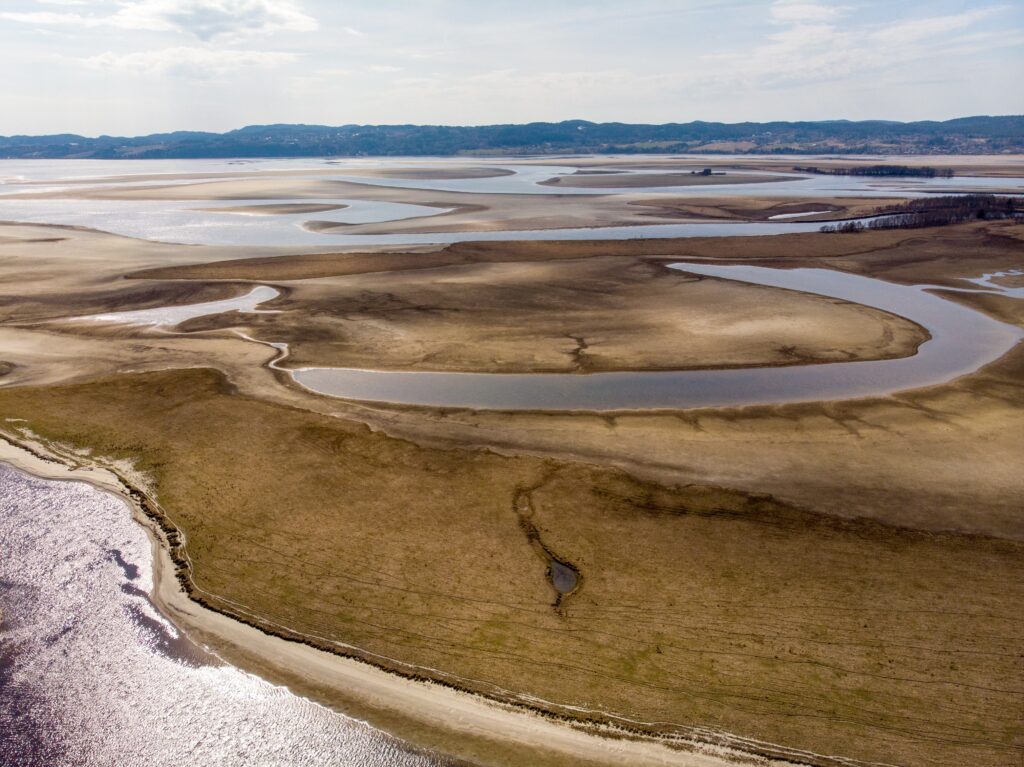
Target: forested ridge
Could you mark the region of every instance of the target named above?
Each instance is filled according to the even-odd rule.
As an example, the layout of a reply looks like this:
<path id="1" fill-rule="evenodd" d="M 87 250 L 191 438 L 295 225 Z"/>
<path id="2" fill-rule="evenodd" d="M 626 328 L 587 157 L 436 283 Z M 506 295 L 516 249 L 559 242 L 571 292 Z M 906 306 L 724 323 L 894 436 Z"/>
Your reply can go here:
<path id="1" fill-rule="evenodd" d="M 741 123 L 691 122 L 656 125 L 578 121 L 478 126 L 396 125 L 261 125 L 220 133 L 183 131 L 135 137 L 60 135 L 0 137 L 0 158 L 215 158 L 337 156 L 418 156 L 616 153 L 799 153 L 980 154 L 1024 151 L 1024 116 L 977 116 L 939 122 L 846 121 Z"/>

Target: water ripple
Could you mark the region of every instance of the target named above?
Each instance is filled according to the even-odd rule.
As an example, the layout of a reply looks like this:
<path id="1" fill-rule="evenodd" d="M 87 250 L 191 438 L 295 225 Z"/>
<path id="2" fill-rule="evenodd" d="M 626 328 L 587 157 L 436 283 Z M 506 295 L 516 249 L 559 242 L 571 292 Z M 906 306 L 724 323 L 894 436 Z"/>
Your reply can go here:
<path id="1" fill-rule="evenodd" d="M 21 767 L 183 764 L 233 766 L 350 765 L 354 767 L 424 767 L 443 763 L 436 758 L 413 751 L 394 738 L 225 664 L 182 634 L 154 608 L 148 597 L 153 584 L 150 542 L 120 500 L 82 483 L 43 481 L 0 464 L 0 654 L 0 764 Z"/>

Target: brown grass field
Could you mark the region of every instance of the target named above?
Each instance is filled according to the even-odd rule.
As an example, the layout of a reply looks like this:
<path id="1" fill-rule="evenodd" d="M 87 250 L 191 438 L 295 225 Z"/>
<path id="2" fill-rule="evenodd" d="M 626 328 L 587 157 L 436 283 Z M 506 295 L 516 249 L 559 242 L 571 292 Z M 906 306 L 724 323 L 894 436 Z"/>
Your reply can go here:
<path id="1" fill-rule="evenodd" d="M 431 450 L 371 432 L 361 425 L 260 402 L 235 392 L 214 372 L 194 370 L 125 377 L 70 387 L 0 391 L 1 417 L 26 419 L 43 438 L 135 463 L 171 520 L 184 532 L 197 597 L 216 608 L 281 625 L 328 648 L 364 655 L 385 666 L 449 680 L 499 697 L 514 692 L 636 720 L 706 726 L 821 753 L 908 764 L 1007 764 L 1020 751 L 1019 707 L 1024 561 L 1022 543 L 977 536 L 938 535 L 812 514 L 774 500 L 709 486 L 664 486 L 591 465 L 550 459 L 501 457 L 485 450 Z M 579 569 L 583 585 L 556 610 L 544 566 L 530 546 L 513 499 L 526 492 L 530 517 L 550 551 Z"/>

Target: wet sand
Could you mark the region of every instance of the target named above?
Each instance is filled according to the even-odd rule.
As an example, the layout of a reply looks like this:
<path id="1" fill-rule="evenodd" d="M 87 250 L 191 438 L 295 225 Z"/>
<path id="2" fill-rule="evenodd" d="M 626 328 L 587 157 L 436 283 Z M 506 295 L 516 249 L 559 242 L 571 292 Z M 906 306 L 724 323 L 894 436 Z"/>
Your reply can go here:
<path id="1" fill-rule="evenodd" d="M 554 186 L 598 189 L 603 188 L 666 187 L 697 186 L 717 186 L 735 184 L 748 184 L 782 182 L 799 178 L 799 176 L 789 176 L 728 172 L 720 171 L 710 175 L 704 175 L 699 172 L 683 173 L 660 173 L 656 174 L 634 173 L 624 175 L 620 174 L 607 174 L 580 173 L 564 176 L 555 177 L 539 183 L 548 186 Z"/>
<path id="2" fill-rule="evenodd" d="M 245 319 L 257 336 L 289 344 L 294 366 L 362 367 L 379 370 L 459 371 L 485 373 L 592 373 L 612 371 L 674 370 L 794 365 L 902 357 L 912 354 L 927 336 L 919 327 L 895 315 L 844 302 L 724 281 L 694 279 L 642 260 L 608 257 L 557 262 L 462 265 L 339 277 L 309 278 L 291 286 L 288 297 L 274 304 L 278 313 Z M 227 315 L 194 320 L 184 328 L 191 332 L 229 326 L 238 320 Z M 444 311 L 425 309 L 444 305 Z"/>
<path id="3" fill-rule="evenodd" d="M 581 168 L 657 170 L 674 169 L 700 170 L 705 167 L 730 167 L 767 172 L 791 172 L 794 165 L 813 165 L 824 168 L 844 168 L 876 164 L 894 164 L 916 167 L 951 168 L 958 175 L 1002 177 L 1024 177 L 1024 155 L 882 155 L 864 156 L 852 155 L 840 157 L 829 156 L 789 155 L 725 154 L 716 153 L 707 155 L 630 156 L 579 158 L 570 156 L 557 158 L 559 163 Z M 546 161 L 533 159 L 525 161 L 540 164 Z M 717 152 L 728 151 L 727 147 L 720 147 Z"/>
<path id="4" fill-rule="evenodd" d="M 657 217 L 670 216 L 691 220 L 731 220 L 764 221 L 776 219 L 783 216 L 800 216 L 800 220 L 817 221 L 830 221 L 870 216 L 881 207 L 898 203 L 900 198 L 825 197 L 810 201 L 798 197 L 790 198 L 759 198 L 752 195 L 744 197 L 720 198 L 663 198 L 638 200 L 631 203 Z"/>
<path id="5" fill-rule="evenodd" d="M 434 167 L 427 166 L 421 167 L 368 169 L 357 169 L 345 168 L 345 174 L 380 178 L 409 179 L 442 180 L 461 179 L 494 178 L 514 174 L 511 170 L 500 168 L 473 167 L 457 168 L 440 166 Z"/>
<path id="6" fill-rule="evenodd" d="M 214 208 L 198 208 L 204 211 L 222 213 L 220 212 L 242 213 L 254 215 L 289 215 L 307 213 L 318 213 L 346 209 L 349 205 L 339 204 L 309 204 L 293 203 L 275 204 L 271 203 L 263 205 L 233 206 Z"/>
<path id="7" fill-rule="evenodd" d="M 126 377 L 43 393 L 49 411 L 36 416 L 30 391 L 7 390 L 1 397 L 5 414 L 30 414 L 33 426 L 107 455 L 126 439 L 142 462 L 161 473 L 157 494 L 187 536 L 200 600 L 289 637 L 312 639 L 337 652 L 356 652 L 376 664 L 425 675 L 578 716 L 595 716 L 595 698 L 628 719 L 642 705 L 646 721 L 685 723 L 691 706 L 732 720 L 747 715 L 747 706 L 715 701 L 738 673 L 752 686 L 749 695 L 780 714 L 766 721 L 762 714 L 731 730 L 806 747 L 809 736 L 765 737 L 790 719 L 781 712 L 839 706 L 851 715 L 861 711 L 872 659 L 844 648 L 880 636 L 912 677 L 870 680 L 871 699 L 932 691 L 918 681 L 938 657 L 956 659 L 957 669 L 942 668 L 940 694 L 961 701 L 950 712 L 899 708 L 892 721 L 826 716 L 812 742 L 830 743 L 827 752 L 879 753 L 899 746 L 903 725 L 943 733 L 964 705 L 982 706 L 987 718 L 974 723 L 985 746 L 958 746 L 977 763 L 997 763 L 1007 719 L 998 694 L 977 692 L 996 660 L 976 661 L 988 633 L 972 634 L 978 614 L 937 617 L 932 609 L 944 599 L 968 599 L 982 611 L 992 636 L 1005 636 L 1020 561 L 1014 544 L 979 537 L 937 536 L 862 522 L 842 522 L 782 505 L 765 495 L 749 497 L 713 487 L 647 483 L 588 464 L 494 456 L 490 451 L 430 450 L 369 434 L 343 420 L 259 404 L 201 370 Z M 551 610 L 551 589 L 540 563 L 505 506 L 513 489 L 527 488 L 544 546 L 581 569 L 584 583 L 562 616 Z M 656 417 L 616 418 L 614 449 L 643 436 L 634 429 L 646 421 L 664 428 L 657 441 L 692 434 L 674 413 Z M 653 687 L 620 668 L 622 653 L 648 646 L 651 633 L 665 636 L 643 665 L 672 684 Z M 839 426 L 825 426 L 814 406 L 798 422 L 824 460 L 835 451 Z M 744 460 L 743 443 L 707 411 L 699 413 L 704 453 L 723 440 Z M 753 634 L 782 656 L 769 671 L 736 650 L 734 633 Z M 576 441 L 600 420 L 575 418 L 545 419 L 551 435 Z M 924 431 L 904 414 L 899 426 L 924 441 L 916 447 L 904 436 L 891 447 L 915 455 L 943 429 Z M 752 439 L 760 429 L 777 442 L 792 431 L 755 412 L 741 434 Z M 851 681 L 807 678 L 805 659 L 854 671 Z M 642 634 L 621 636 L 621 616 L 608 605 L 630 605 L 653 584 L 653 591 L 628 610 Z M 693 653 L 727 662 L 728 673 L 693 665 Z M 525 639 L 495 656 L 493 642 L 510 631 Z M 507 440 L 534 421 L 500 418 Z M 809 602 L 779 603 L 770 591 L 807 593 Z M 381 519 L 416 535 L 378 536 Z M 244 478 L 233 451 L 243 433 L 247 442 Z M 111 430 L 110 415 L 128 409 L 136 418 Z M 424 613 L 400 607 L 412 588 Z M 791 635 L 784 627 L 809 621 L 816 631 Z M 464 543 L 455 572 L 450 566 L 453 539 Z M 416 584 L 392 581 L 415 563 Z M 487 420 L 477 414 L 477 438 L 486 443 Z M 392 499 L 411 491 L 417 502 L 396 506 Z M 694 688 L 707 691 L 694 705 L 684 691 Z M 767 607 L 732 612 L 731 601 Z M 438 624 L 429 617 L 441 609 L 454 620 Z M 347 586 L 353 570 L 364 573 L 356 590 Z M 338 472 L 338 443 L 344 445 L 345 473 Z M 563 670 L 558 676 L 542 673 L 552 660 Z M 431 429 L 435 439 L 449 429 L 442 420 Z M 417 418 L 406 412 L 397 425 L 412 426 Z M 350 606 L 340 615 L 331 608 L 341 598 Z M 345 616 L 366 609 L 372 613 L 354 622 Z M 402 465 L 399 476 L 373 467 Z M 905 580 L 906 567 L 921 574 L 920 580 Z M 881 599 L 895 611 L 872 612 Z M 906 474 L 913 467 L 906 459 L 894 469 Z M 799 703 L 790 698 L 792 684 L 801 689 Z M 693 449 L 677 453 L 692 463 Z"/>

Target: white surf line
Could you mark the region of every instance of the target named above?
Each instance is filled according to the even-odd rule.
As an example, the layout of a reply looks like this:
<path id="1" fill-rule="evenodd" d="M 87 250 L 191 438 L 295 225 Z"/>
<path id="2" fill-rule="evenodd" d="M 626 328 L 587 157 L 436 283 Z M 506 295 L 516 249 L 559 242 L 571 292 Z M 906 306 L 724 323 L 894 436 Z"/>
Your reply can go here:
<path id="1" fill-rule="evenodd" d="M 143 529 L 152 545 L 150 564 L 153 586 L 146 599 L 147 606 L 162 624 L 177 636 L 188 636 L 188 631 L 178 627 L 159 605 L 157 596 L 165 576 L 161 574 L 162 568 L 168 566 L 159 561 L 168 555 L 165 542 L 152 522 L 138 508 L 128 493 L 129 485 L 111 468 L 101 466 L 93 461 L 87 464 L 72 454 L 56 451 L 52 444 L 44 444 L 36 439 L 31 440 L 32 447 L 17 443 L 0 427 L 0 465 L 6 465 L 27 475 L 50 481 L 80 482 L 119 500 L 127 509 L 132 524 L 136 524 Z M 259 678 L 271 688 L 283 691 L 316 707 L 389 736 L 394 737 L 369 721 L 335 709 L 314 699 L 298 695 L 286 685 L 272 682 L 227 659 L 217 648 L 202 643 L 202 650 L 242 674 Z M 28 422 L 20 418 L 5 418 L 6 423 Z M 186 535 L 174 523 L 184 544 Z M 160 506 L 161 514 L 167 514 Z M 399 739 L 405 744 L 412 742 Z M 19 438 L 26 437 L 19 432 Z"/>
<path id="2" fill-rule="evenodd" d="M 71 319 L 77 321 L 106 322 L 111 323 L 157 327 L 173 326 L 197 317 L 234 311 L 244 313 L 277 313 L 276 310 L 257 310 L 258 305 L 275 298 L 281 294 L 277 289 L 267 286 L 254 287 L 248 294 L 228 299 L 177 306 L 169 306 L 150 309 L 106 313 L 73 317 Z"/>
<path id="3" fill-rule="evenodd" d="M 757 744 L 780 753 L 806 753 L 746 738 L 734 737 L 742 746 L 729 746 L 733 736 L 725 732 L 673 724 L 682 732 L 663 734 L 645 734 L 624 729 L 634 720 L 599 710 L 549 703 L 553 708 L 605 716 L 623 722 L 625 726 L 593 722 L 591 731 L 574 729 L 547 717 L 535 708 L 518 709 L 510 701 L 519 700 L 522 704 L 539 703 L 544 699 L 514 693 L 491 683 L 447 673 L 440 669 L 412 664 L 322 636 L 298 631 L 253 612 L 240 603 L 201 588 L 190 579 L 194 590 L 228 605 L 254 621 L 287 633 L 392 663 L 413 673 L 428 672 L 453 683 L 477 684 L 507 698 L 504 702 L 457 686 L 453 689 L 433 681 L 419 680 L 388 671 L 365 660 L 337 654 L 309 644 L 305 649 L 336 664 L 362 667 L 379 679 L 398 679 L 431 694 L 464 698 L 473 708 L 458 708 L 460 715 L 476 716 L 485 727 L 489 710 L 498 710 L 515 719 L 512 730 L 534 729 L 538 723 L 549 729 L 548 737 L 560 736 L 567 741 L 555 747 L 563 752 L 575 742 L 599 743 L 602 749 L 609 749 L 607 757 L 618 755 L 628 759 L 632 742 L 669 749 L 685 745 L 685 751 L 672 750 L 658 760 L 658 764 L 692 767 L 727 767 L 751 756 L 744 748 Z M 123 500 L 132 509 L 132 517 L 157 541 L 159 554 L 153 559 L 154 593 L 162 590 L 161 584 L 168 585 L 193 605 L 240 627 L 266 635 L 263 630 L 247 624 L 228 614 L 202 607 L 184 593 L 176 577 L 157 576 L 160 566 L 173 568 L 164 537 L 149 517 L 143 514 L 129 491 L 134 487 L 114 468 L 98 462 L 92 457 L 58 450 L 50 443 L 37 443 L 37 447 L 56 458 L 52 462 L 70 476 L 59 476 L 53 467 L 27 465 L 0 449 L 0 459 L 37 476 L 84 481 Z M 184 530 L 154 497 L 146 493 L 147 498 L 172 525 L 180 537 L 189 572 L 195 572 Z M 0 444 L 18 453 L 27 452 L 27 448 L 16 444 L 0 432 Z M 280 635 L 270 634 L 270 640 L 294 644 Z M 634 736 L 636 741 L 615 739 L 616 734 Z M 787 761 L 769 760 L 771 765 L 795 764 Z M 28 451 L 36 464 L 46 460 Z M 698 733 L 714 735 L 708 741 L 694 735 Z M 864 763 L 850 762 L 851 767 L 858 767 Z M 206 650 L 221 658 L 211 647 Z"/>

